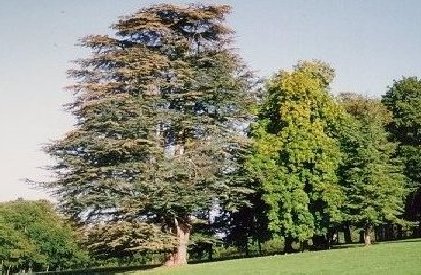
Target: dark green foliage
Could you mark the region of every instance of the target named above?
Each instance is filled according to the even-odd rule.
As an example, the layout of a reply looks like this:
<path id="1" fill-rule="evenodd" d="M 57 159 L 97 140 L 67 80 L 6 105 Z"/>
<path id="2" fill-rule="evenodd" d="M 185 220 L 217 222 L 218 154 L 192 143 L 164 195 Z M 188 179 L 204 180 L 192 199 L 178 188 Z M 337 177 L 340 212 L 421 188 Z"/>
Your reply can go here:
<path id="1" fill-rule="evenodd" d="M 195 221 L 192 226 L 192 234 L 188 248 L 189 250 L 189 260 L 212 260 L 213 258 L 214 251 L 217 245 L 222 245 L 222 239 L 216 235 L 220 232 L 220 228 L 214 221 L 214 217 L 216 213 L 212 213 L 209 209 L 209 211 L 205 211 L 195 214 Z M 212 211 L 215 212 L 215 209 Z"/>
<path id="2" fill-rule="evenodd" d="M 421 80 L 415 77 L 410 77 L 397 81 L 396 80 L 383 97 L 382 102 L 391 112 L 393 116 L 393 122 L 389 125 L 391 131 L 396 139 L 397 140 L 404 145 L 413 145 L 417 146 L 421 144 Z"/>
<path id="3" fill-rule="evenodd" d="M 59 202 L 60 209 L 80 224 L 88 225 L 90 234 L 86 240 L 89 247 L 105 256 L 144 250 L 171 250 L 180 243 L 181 234 L 188 238 L 194 213 L 212 208 L 216 202 L 226 205 L 242 202 L 242 194 L 247 190 L 240 179 L 235 180 L 239 170 L 237 161 L 246 143 L 238 127 L 249 120 L 246 92 L 249 86 L 249 74 L 238 56 L 231 48 L 232 32 L 224 23 L 225 16 L 231 9 L 227 6 L 214 6 L 192 5 L 188 6 L 156 5 L 122 18 L 112 26 L 116 36 L 93 35 L 81 40 L 81 46 L 93 49 L 90 57 L 76 61 L 77 69 L 69 71 L 69 75 L 77 82 L 69 88 L 77 95 L 68 108 L 78 120 L 77 127 L 64 138 L 47 147 L 46 151 L 57 158 L 58 165 L 52 168 L 57 174 L 57 181 L 44 183 L 45 187 L 53 189 Z"/>
<path id="4" fill-rule="evenodd" d="M 257 190 L 254 193 L 247 196 L 248 200 L 251 204 L 243 207 L 234 212 L 233 211 L 224 213 L 220 215 L 216 218 L 215 225 L 224 236 L 223 240 L 225 246 L 236 246 L 239 250 L 244 252 L 245 256 L 249 256 L 249 242 L 256 243 L 260 254 L 261 244 L 271 238 L 271 233 L 268 229 L 268 219 L 267 215 L 268 207 L 266 203 L 262 199 L 262 195 L 261 191 Z M 255 189 L 258 184 L 254 181 Z"/>
<path id="5" fill-rule="evenodd" d="M 406 209 L 405 214 L 407 219 L 414 221 L 421 221 L 421 80 L 416 77 L 408 77 L 394 82 L 387 92 L 383 97 L 382 102 L 392 113 L 393 119 L 388 128 L 392 134 L 393 139 L 399 143 L 398 154 L 403 160 L 405 167 L 404 172 L 408 179 L 413 192 L 408 196 L 406 203 Z"/>
<path id="6" fill-rule="evenodd" d="M 341 167 L 342 184 L 345 189 L 346 198 L 343 210 L 347 221 L 358 226 L 370 227 L 388 222 L 393 223 L 402 223 L 401 217 L 403 210 L 404 198 L 407 192 L 405 178 L 402 172 L 402 164 L 395 157 L 396 144 L 388 141 L 388 134 L 385 128 L 386 123 L 390 120 L 390 115 L 379 100 L 365 98 L 357 95 L 348 94 L 340 96 L 340 103 L 351 116 L 344 132 L 345 141 L 342 148 L 346 156 Z"/>

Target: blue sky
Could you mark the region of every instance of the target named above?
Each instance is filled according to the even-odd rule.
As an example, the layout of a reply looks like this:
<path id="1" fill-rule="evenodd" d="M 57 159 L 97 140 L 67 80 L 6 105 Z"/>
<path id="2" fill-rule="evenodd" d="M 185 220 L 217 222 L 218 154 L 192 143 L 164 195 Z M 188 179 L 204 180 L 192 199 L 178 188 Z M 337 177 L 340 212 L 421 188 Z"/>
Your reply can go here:
<path id="1" fill-rule="evenodd" d="M 43 180 L 49 177 L 48 172 L 40 168 L 53 162 L 41 150 L 42 144 L 60 137 L 72 128 L 73 119 L 60 106 L 72 99 L 62 88 L 70 83 L 65 76 L 66 69 L 70 67 L 70 60 L 85 56 L 87 52 L 74 46 L 77 39 L 88 34 L 107 33 L 109 25 L 121 15 L 128 14 L 143 6 L 164 1 L 100 0 L 2 0 L 0 7 L 0 130 L 0 201 L 18 198 L 40 198 L 48 196 L 41 191 L 32 189 L 20 179 L 27 178 Z M 234 11 L 227 20 L 236 31 L 236 47 L 252 69 L 262 76 L 267 76 L 280 69 L 288 69 L 299 60 L 317 58 L 331 63 L 336 70 L 337 77 L 332 86 L 333 93 L 351 91 L 373 96 L 383 94 L 394 79 L 412 75 L 421 76 L 421 1 L 415 0 L 388 1 L 384 0 L 347 1 L 343 0 L 265 0 L 253 1 L 240 0 L 236 1 L 205 1 L 205 3 L 224 3 L 232 5 Z M 193 1 L 172 1 L 172 3 L 188 3 Z"/>

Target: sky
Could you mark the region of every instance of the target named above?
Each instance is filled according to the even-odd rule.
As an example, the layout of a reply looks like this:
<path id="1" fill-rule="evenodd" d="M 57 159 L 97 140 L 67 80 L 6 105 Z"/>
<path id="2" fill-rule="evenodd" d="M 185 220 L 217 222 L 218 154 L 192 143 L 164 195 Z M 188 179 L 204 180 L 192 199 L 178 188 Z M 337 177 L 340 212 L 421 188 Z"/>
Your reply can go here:
<path id="1" fill-rule="evenodd" d="M 21 197 L 28 199 L 49 198 L 47 193 L 25 183 L 24 179 L 41 180 L 51 180 L 49 172 L 43 168 L 53 163 L 52 159 L 41 151 L 43 145 L 62 136 L 73 127 L 74 119 L 63 110 L 62 105 L 71 101 L 72 95 L 64 91 L 64 87 L 72 82 L 66 78 L 65 72 L 71 65 L 70 61 L 87 56 L 87 51 L 74 46 L 78 39 L 86 35 L 110 33 L 109 27 L 119 16 L 129 14 L 141 7 L 165 1 L 99 0 L 1 0 L 0 9 L 0 201 L 11 200 Z M 355 92 L 370 96 L 379 96 L 385 93 L 389 85 L 403 76 L 421 76 L 421 1 L 417 0 L 351 0 L 260 0 L 216 1 L 202 1 L 208 3 L 231 4 L 233 11 L 227 21 L 236 32 L 236 47 L 246 62 L 259 76 L 266 77 L 281 69 L 290 69 L 298 60 L 319 59 L 329 62 L 335 69 L 337 76 L 332 86 L 332 93 Z M 171 1 L 171 3 L 189 3 L 193 1 Z"/>

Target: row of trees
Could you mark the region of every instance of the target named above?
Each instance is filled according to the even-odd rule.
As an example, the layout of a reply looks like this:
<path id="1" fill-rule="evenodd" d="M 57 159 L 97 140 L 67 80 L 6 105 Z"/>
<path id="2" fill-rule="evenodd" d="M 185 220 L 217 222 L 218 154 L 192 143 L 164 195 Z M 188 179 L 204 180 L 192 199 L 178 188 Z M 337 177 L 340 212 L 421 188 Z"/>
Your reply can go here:
<path id="1" fill-rule="evenodd" d="M 259 117 L 252 130 L 253 148 L 248 166 L 249 171 L 257 180 L 257 185 L 268 208 L 267 212 L 269 231 L 285 237 L 287 250 L 293 240 L 303 242 L 316 236 L 324 236 L 326 242 L 340 228 L 355 226 L 364 228 L 365 244 L 370 245 L 373 227 L 387 223 L 407 225 L 403 220 L 405 198 L 411 192 L 404 174 L 403 156 L 399 155 L 396 144 L 387 129 L 394 121 L 390 113 L 380 100 L 370 99 L 354 94 L 342 94 L 337 99 L 329 94 L 328 86 L 333 77 L 333 69 L 323 62 L 300 62 L 292 72 L 281 71 L 268 84 L 267 97 L 261 109 Z M 384 101 L 388 100 L 394 88 L 384 97 Z"/>
<path id="2" fill-rule="evenodd" d="M 405 78 L 394 83 L 381 101 L 348 94 L 335 98 L 330 94 L 329 85 L 334 77 L 334 69 L 322 61 L 300 61 L 292 71 L 281 71 L 261 87 L 231 45 L 234 32 L 223 22 L 230 7 L 195 5 L 186 6 L 156 5 L 124 17 L 112 26 L 116 36 L 92 35 L 81 40 L 80 45 L 93 49 L 90 57 L 76 61 L 77 66 L 68 73 L 76 82 L 69 89 L 75 93 L 75 100 L 67 106 L 77 120 L 76 128 L 62 139 L 47 146 L 46 151 L 57 159 L 57 165 L 51 168 L 56 174 L 56 181 L 41 183 L 56 195 L 59 209 L 84 232 L 83 244 L 98 257 L 126 256 L 145 251 L 159 251 L 165 253 L 167 265 L 186 264 L 189 241 L 194 249 L 209 248 L 216 238 L 223 238 L 227 244 L 245 245 L 251 237 L 261 242 L 276 237 L 283 238 L 286 251 L 291 251 L 293 241 L 305 245 L 311 238 L 314 245 L 330 239 L 339 228 L 354 226 L 365 228 L 365 243 L 370 244 L 373 227 L 386 223 L 405 225 L 404 219 L 419 222 L 420 174 L 421 159 L 420 136 L 421 81 L 416 78 Z"/>

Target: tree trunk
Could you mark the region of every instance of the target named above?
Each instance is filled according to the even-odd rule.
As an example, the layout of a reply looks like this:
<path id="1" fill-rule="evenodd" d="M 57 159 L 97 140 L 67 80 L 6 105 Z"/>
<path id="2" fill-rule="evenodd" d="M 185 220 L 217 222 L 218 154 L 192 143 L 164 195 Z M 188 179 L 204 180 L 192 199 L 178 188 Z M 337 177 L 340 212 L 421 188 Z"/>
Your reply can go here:
<path id="1" fill-rule="evenodd" d="M 305 250 L 307 246 L 307 240 L 303 240 L 305 241 L 300 241 L 300 252 L 303 253 L 304 253 Z"/>
<path id="2" fill-rule="evenodd" d="M 293 253 L 294 251 L 293 247 L 292 246 L 293 242 L 293 238 L 291 237 L 285 237 L 284 242 L 284 251 L 282 252 L 287 253 Z"/>
<path id="3" fill-rule="evenodd" d="M 248 239 L 249 238 L 246 238 L 245 241 L 245 256 L 248 257 L 249 255 Z"/>
<path id="4" fill-rule="evenodd" d="M 401 240 L 402 238 L 403 240 L 403 226 L 399 224 L 398 226 L 397 224 L 397 239 Z"/>
<path id="5" fill-rule="evenodd" d="M 177 247 L 175 247 L 173 251 L 169 254 L 164 265 L 169 266 L 177 266 L 187 264 L 187 246 L 190 238 L 191 226 L 190 224 L 186 223 L 179 222 L 176 218 L 175 221 L 175 227 L 177 235 L 178 242 Z"/>
<path id="6" fill-rule="evenodd" d="M 418 222 L 418 226 L 416 230 L 415 231 L 414 237 L 421 237 L 421 218 Z"/>
<path id="7" fill-rule="evenodd" d="M 316 235 L 312 237 L 313 249 L 319 250 L 324 249 L 328 249 L 329 247 L 329 238 L 325 235 Z"/>
<path id="8" fill-rule="evenodd" d="M 375 230 L 376 240 L 380 241 L 384 241 L 385 239 L 385 231 L 384 226 L 385 225 L 381 224 L 375 228 Z"/>
<path id="9" fill-rule="evenodd" d="M 387 240 L 389 241 L 394 239 L 393 225 L 389 224 L 387 224 L 386 239 Z"/>
<path id="10" fill-rule="evenodd" d="M 372 235 L 372 231 L 373 229 L 371 224 L 366 224 L 364 227 L 364 242 L 365 246 L 368 246 L 372 244 L 372 240 L 371 239 Z"/>
<path id="11" fill-rule="evenodd" d="M 257 239 L 258 247 L 259 256 L 262 256 L 262 248 L 260 238 Z"/>
<path id="12" fill-rule="evenodd" d="M 208 260 L 211 260 L 209 261 L 213 260 L 213 244 L 209 244 L 208 249 Z"/>
<path id="13" fill-rule="evenodd" d="M 346 244 L 350 244 L 352 243 L 351 226 L 348 224 L 347 223 L 344 227 L 344 240 Z"/>

